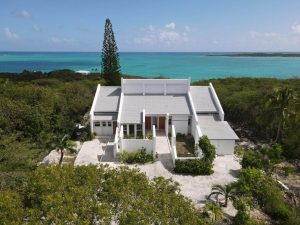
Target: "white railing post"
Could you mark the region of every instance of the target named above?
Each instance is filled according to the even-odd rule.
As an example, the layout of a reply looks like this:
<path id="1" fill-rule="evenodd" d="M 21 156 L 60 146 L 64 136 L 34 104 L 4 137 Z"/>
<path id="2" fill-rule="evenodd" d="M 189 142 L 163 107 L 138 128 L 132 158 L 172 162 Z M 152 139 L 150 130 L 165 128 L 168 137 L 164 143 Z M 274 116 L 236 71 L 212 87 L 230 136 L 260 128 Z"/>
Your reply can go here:
<path id="1" fill-rule="evenodd" d="M 154 124 L 152 129 L 153 131 L 152 137 L 154 138 L 152 138 L 153 148 L 153 158 L 155 158 L 156 152 L 156 130 Z"/>
<path id="2" fill-rule="evenodd" d="M 143 133 L 143 139 L 145 139 L 145 109 L 143 109 L 142 116 L 142 128 L 143 130 L 142 129 Z"/>
<path id="3" fill-rule="evenodd" d="M 169 130 L 169 113 L 166 114 L 165 128 L 165 133 L 168 138 Z"/>
<path id="4" fill-rule="evenodd" d="M 124 136 L 123 131 L 123 125 L 122 124 L 120 128 L 120 132 L 119 136 L 120 138 L 119 137 L 120 148 L 120 152 L 123 152 L 123 134 Z"/>

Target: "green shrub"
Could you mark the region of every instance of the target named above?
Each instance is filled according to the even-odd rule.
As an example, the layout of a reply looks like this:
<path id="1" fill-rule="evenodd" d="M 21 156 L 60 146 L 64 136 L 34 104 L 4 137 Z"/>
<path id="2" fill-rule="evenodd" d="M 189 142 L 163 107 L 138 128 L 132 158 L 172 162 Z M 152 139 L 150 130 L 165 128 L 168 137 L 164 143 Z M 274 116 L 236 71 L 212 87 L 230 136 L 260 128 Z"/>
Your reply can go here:
<path id="1" fill-rule="evenodd" d="M 125 163 L 132 164 L 143 164 L 149 162 L 154 162 L 154 159 L 152 154 L 150 154 L 146 153 L 145 149 L 140 150 L 131 152 L 126 152 L 126 149 L 120 156 L 120 160 Z"/>
<path id="2" fill-rule="evenodd" d="M 246 150 L 243 156 L 242 162 L 242 166 L 243 168 L 247 168 L 248 167 L 261 169 L 268 170 L 271 168 L 270 160 L 266 157 L 265 157 L 259 152 L 251 150 Z"/>
<path id="3" fill-rule="evenodd" d="M 288 175 L 292 174 L 296 172 L 296 168 L 291 166 L 287 166 L 283 168 L 283 170 L 285 174 L 285 176 L 290 176 Z"/>
<path id="4" fill-rule="evenodd" d="M 196 159 L 178 160 L 178 158 L 175 162 L 175 166 L 174 171 L 177 173 L 183 174 L 200 175 L 209 175 L 213 173 L 213 169 L 212 171 L 213 166 L 211 162 L 206 160 L 200 159 Z"/>
<path id="5" fill-rule="evenodd" d="M 243 198 L 239 198 L 234 201 L 234 206 L 237 210 L 238 211 L 236 215 L 233 220 L 233 225 L 252 225 L 252 222 L 250 216 L 250 207 L 248 203 L 247 199 Z"/>
<path id="6" fill-rule="evenodd" d="M 240 192 L 241 195 L 246 196 L 252 196 L 258 203 L 261 206 L 265 213 L 269 215 L 272 219 L 277 221 L 281 224 L 294 224 L 296 223 L 286 223 L 286 221 L 295 221 L 295 216 L 292 209 L 285 201 L 284 196 L 276 181 L 273 180 L 273 178 L 266 175 L 260 170 L 256 168 L 251 168 L 249 167 L 241 170 L 239 175 L 239 179 L 237 183 L 237 188 Z"/>
<path id="7" fill-rule="evenodd" d="M 216 149 L 214 145 L 212 145 L 210 141 L 206 135 L 203 135 L 199 140 L 198 145 L 201 149 L 203 154 L 203 159 L 211 162 L 215 159 L 216 155 Z"/>
<path id="8" fill-rule="evenodd" d="M 262 154 L 268 157 L 272 162 L 277 163 L 281 162 L 284 159 L 282 155 L 282 149 L 281 145 L 277 144 L 275 144 L 275 145 L 271 147 L 267 147 L 263 148 L 260 150 Z"/>
<path id="9" fill-rule="evenodd" d="M 209 175 L 213 173 L 213 161 L 216 156 L 216 153 L 215 146 L 211 144 L 207 136 L 203 135 L 199 140 L 198 145 L 201 149 L 203 154 L 203 158 L 199 159 L 199 158 L 183 160 L 176 160 L 175 162 L 175 166 L 174 171 L 177 173 L 183 174 L 200 175 Z M 181 138 L 186 138 L 185 135 L 177 134 Z"/>

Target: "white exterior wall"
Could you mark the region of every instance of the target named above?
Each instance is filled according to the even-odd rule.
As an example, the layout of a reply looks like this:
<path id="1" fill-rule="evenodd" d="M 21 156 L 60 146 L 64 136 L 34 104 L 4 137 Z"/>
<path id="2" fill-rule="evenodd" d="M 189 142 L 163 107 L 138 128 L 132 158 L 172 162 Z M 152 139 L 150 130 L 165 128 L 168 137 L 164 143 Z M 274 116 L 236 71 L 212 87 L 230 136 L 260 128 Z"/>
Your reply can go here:
<path id="1" fill-rule="evenodd" d="M 150 154 L 154 153 L 153 152 L 153 140 L 141 139 L 122 139 L 122 145 L 121 143 L 122 149 L 122 151 L 131 152 L 139 150 L 143 147 L 145 148 L 147 153 Z"/>
<path id="2" fill-rule="evenodd" d="M 141 94 L 145 95 L 150 94 L 164 94 L 162 95 L 171 94 L 185 94 L 189 91 L 190 83 L 190 79 L 122 79 L 122 92 L 125 94 Z"/>
<path id="3" fill-rule="evenodd" d="M 93 101 L 92 106 L 90 112 L 90 125 L 91 133 L 92 133 L 96 132 L 94 130 L 94 110 L 97 99 L 100 91 L 101 85 L 99 84 L 98 83 L 95 95 Z"/>
<path id="4" fill-rule="evenodd" d="M 230 155 L 234 154 L 235 140 L 210 140 L 210 141 L 216 148 L 217 155 Z"/>
<path id="5" fill-rule="evenodd" d="M 187 136 L 188 132 L 188 120 L 189 116 L 177 115 L 173 115 L 172 118 L 172 126 L 173 124 L 176 128 L 176 132 L 179 133 L 186 134 Z"/>
<path id="6" fill-rule="evenodd" d="M 113 123 L 111 120 L 111 125 L 109 128 L 106 124 L 106 127 L 103 127 L 101 121 L 100 122 L 100 128 L 99 126 L 97 127 L 96 128 L 93 122 L 93 128 L 94 134 L 95 132 L 97 136 L 108 136 L 113 135 Z"/>

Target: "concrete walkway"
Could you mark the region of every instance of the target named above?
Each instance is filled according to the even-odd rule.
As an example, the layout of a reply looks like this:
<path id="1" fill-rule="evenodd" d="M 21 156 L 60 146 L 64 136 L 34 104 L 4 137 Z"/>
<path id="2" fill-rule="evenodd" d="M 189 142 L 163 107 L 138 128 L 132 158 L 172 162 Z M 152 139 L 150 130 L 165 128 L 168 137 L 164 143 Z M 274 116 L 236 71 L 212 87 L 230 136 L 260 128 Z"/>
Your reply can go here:
<path id="1" fill-rule="evenodd" d="M 84 142 L 75 160 L 74 164 L 75 166 L 86 165 L 91 165 L 89 164 L 95 165 L 99 165 L 99 161 L 101 157 L 104 153 L 105 148 L 108 141 L 109 137 L 104 137 L 106 138 L 98 138 L 94 139 L 91 141 Z"/>

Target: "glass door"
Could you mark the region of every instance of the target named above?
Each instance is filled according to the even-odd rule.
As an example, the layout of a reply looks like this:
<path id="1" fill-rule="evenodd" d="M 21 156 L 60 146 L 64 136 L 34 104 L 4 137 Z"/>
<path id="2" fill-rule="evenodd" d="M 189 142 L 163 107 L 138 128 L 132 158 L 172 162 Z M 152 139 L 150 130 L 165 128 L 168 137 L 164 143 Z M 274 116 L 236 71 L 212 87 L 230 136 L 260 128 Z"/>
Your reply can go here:
<path id="1" fill-rule="evenodd" d="M 156 130 L 157 128 L 158 130 L 158 120 L 157 116 L 153 116 L 152 119 L 152 127 L 154 124 Z"/>

